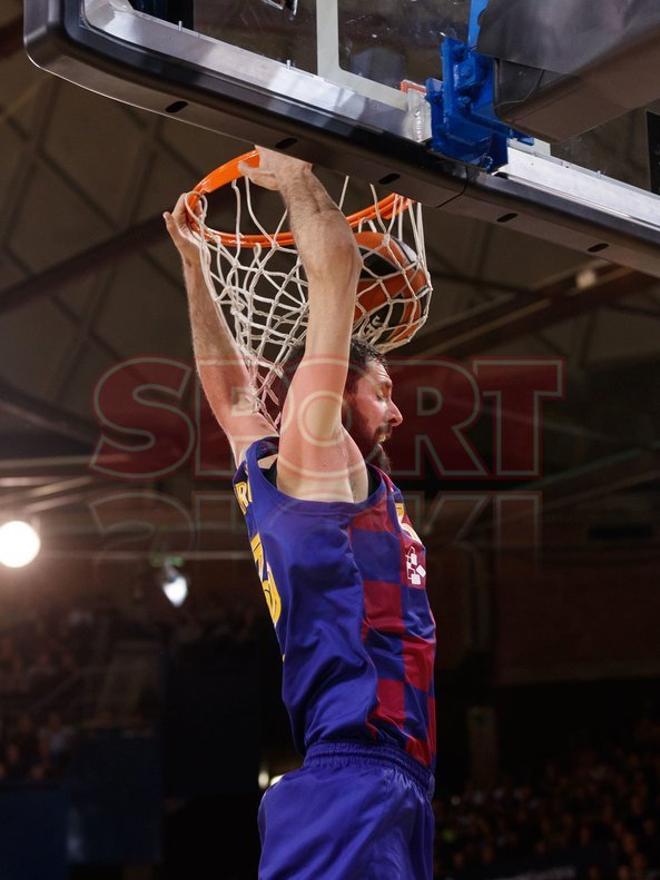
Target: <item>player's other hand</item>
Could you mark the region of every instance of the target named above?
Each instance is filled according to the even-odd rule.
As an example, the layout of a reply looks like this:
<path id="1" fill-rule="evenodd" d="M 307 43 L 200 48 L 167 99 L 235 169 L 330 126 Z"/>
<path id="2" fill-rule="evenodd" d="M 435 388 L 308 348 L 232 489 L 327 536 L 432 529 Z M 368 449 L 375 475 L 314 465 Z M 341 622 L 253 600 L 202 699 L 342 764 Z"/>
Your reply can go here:
<path id="1" fill-rule="evenodd" d="M 185 263 L 190 264 L 199 264 L 200 252 L 198 245 L 189 225 L 189 216 L 186 206 L 186 199 L 188 194 L 181 194 L 172 212 L 164 212 L 163 216 L 169 235 Z M 199 213 L 200 209 L 199 202 L 195 213 Z"/>
<path id="2" fill-rule="evenodd" d="M 279 190 L 287 180 L 311 169 L 311 164 L 283 154 L 257 146 L 256 150 L 260 158 L 259 167 L 253 167 L 243 163 L 239 163 L 239 168 L 246 178 L 257 185 L 270 190 Z"/>

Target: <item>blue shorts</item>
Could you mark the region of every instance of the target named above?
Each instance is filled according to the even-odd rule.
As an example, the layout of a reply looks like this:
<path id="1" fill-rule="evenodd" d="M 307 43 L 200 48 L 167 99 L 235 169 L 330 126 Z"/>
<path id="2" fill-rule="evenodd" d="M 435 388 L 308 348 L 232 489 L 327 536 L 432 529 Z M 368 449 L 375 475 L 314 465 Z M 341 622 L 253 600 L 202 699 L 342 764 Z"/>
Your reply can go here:
<path id="1" fill-rule="evenodd" d="M 260 806 L 258 819 L 262 846 L 258 880 L 418 880 L 432 880 L 434 819 L 431 804 L 433 777 L 423 766 L 395 747 L 346 743 L 321 743 L 309 749 L 302 768 L 287 774 L 265 793 Z"/>

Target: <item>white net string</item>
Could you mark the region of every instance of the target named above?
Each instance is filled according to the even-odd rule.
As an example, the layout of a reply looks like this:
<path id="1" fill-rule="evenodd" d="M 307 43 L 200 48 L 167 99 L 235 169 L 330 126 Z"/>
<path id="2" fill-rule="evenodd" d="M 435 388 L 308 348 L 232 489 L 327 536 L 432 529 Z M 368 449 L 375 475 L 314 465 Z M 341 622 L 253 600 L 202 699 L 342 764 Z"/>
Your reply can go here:
<path id="1" fill-rule="evenodd" d="M 223 311 L 231 326 L 239 349 L 245 360 L 257 396 L 256 405 L 263 413 L 272 415 L 283 402 L 276 399 L 273 388 L 292 349 L 304 341 L 308 317 L 307 282 L 301 260 L 294 245 L 281 244 L 275 238 L 286 229 L 287 212 L 283 212 L 274 232 L 266 230 L 256 214 L 249 179 L 240 178 L 231 184 L 235 202 L 234 242 L 230 245 L 223 243 L 223 235 L 210 229 L 206 223 L 208 205 L 205 197 L 200 197 L 196 214 L 188 204 L 191 227 L 196 238 L 208 288 L 218 308 Z M 360 221 L 355 231 L 364 263 L 358 290 L 353 336 L 373 344 L 380 352 L 387 352 L 409 341 L 427 319 L 432 290 L 426 262 L 421 206 L 400 196 L 394 196 L 394 209 L 382 215 L 375 189 L 371 187 L 376 215 Z M 255 228 L 268 242 L 249 247 L 241 240 L 244 235 L 253 235 Z M 337 206 L 343 211 L 349 189 L 349 181 L 346 177 Z M 253 227 L 246 231 L 247 222 Z"/>

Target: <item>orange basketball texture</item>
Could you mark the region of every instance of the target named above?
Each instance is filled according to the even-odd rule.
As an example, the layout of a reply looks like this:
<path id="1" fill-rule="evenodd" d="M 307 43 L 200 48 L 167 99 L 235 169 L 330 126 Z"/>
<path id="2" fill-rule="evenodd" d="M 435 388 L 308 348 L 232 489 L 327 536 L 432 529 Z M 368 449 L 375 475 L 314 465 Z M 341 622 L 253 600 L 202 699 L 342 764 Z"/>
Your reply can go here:
<path id="1" fill-rule="evenodd" d="M 357 302 L 353 324 L 362 323 L 366 312 L 370 315 L 365 322 L 375 328 L 386 326 L 387 331 L 379 335 L 378 343 L 401 344 L 414 335 L 422 314 L 424 294 L 430 293 L 427 275 L 419 266 L 415 252 L 403 242 L 391 236 L 379 232 L 365 231 L 354 235 L 363 259 L 364 266 L 357 286 Z"/>

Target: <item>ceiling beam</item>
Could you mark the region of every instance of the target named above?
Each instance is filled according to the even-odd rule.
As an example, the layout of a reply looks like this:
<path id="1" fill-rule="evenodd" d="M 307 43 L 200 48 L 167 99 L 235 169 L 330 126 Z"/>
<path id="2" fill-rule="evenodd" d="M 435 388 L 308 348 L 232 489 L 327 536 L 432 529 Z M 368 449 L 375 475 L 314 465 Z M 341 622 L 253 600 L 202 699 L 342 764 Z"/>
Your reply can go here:
<path id="1" fill-rule="evenodd" d="M 504 302 L 500 299 L 450 319 L 418 337 L 406 347 L 406 355 L 447 356 L 461 358 L 484 352 L 493 347 L 508 343 L 522 336 L 533 334 L 553 325 L 589 312 L 658 285 L 658 279 L 626 268 L 608 265 L 585 273 L 573 274 L 562 282 L 556 282 L 531 294 L 514 297 Z"/>
<path id="2" fill-rule="evenodd" d="M 651 309 L 636 305 L 611 304 L 607 307 L 613 311 L 635 315 L 656 320 L 660 320 L 660 309 Z"/>
<path id="3" fill-rule="evenodd" d="M 4 506 L 13 506 L 22 507 L 29 503 L 50 496 L 68 493 L 83 487 L 87 487 L 95 483 L 95 476 L 89 475 L 85 475 L 56 481 L 25 489 L 19 492 L 0 494 L 0 500 Z"/>
<path id="4" fill-rule="evenodd" d="M 71 281 L 95 274 L 107 265 L 130 253 L 143 250 L 159 241 L 166 234 L 162 216 L 158 215 L 128 228 L 104 241 L 39 273 L 0 291 L 0 314 L 10 312 L 44 296 L 50 295 Z"/>
<path id="5" fill-rule="evenodd" d="M 93 448 L 98 439 L 99 433 L 98 429 L 93 423 L 15 388 L 0 378 L 0 410 L 40 429 L 66 437 Z"/>
<path id="6" fill-rule="evenodd" d="M 624 492 L 660 479 L 660 445 L 656 444 L 655 448 L 647 449 L 640 448 L 628 450 L 548 478 L 525 488 L 543 492 L 543 504 L 545 512 L 568 507 L 572 508 L 582 503 L 590 502 L 601 497 L 607 497 L 618 492 Z"/>
<path id="7" fill-rule="evenodd" d="M 542 492 L 544 517 L 561 510 L 574 510 L 579 504 L 592 503 L 599 499 L 632 490 L 660 479 L 660 444 L 656 443 L 650 449 L 634 448 L 558 473 L 534 483 L 528 483 L 521 487 L 522 492 Z M 471 529 L 470 538 L 491 540 L 494 523 L 488 519 Z M 529 517 L 528 511 L 513 510 L 506 512 L 500 523 L 522 521 Z"/>

